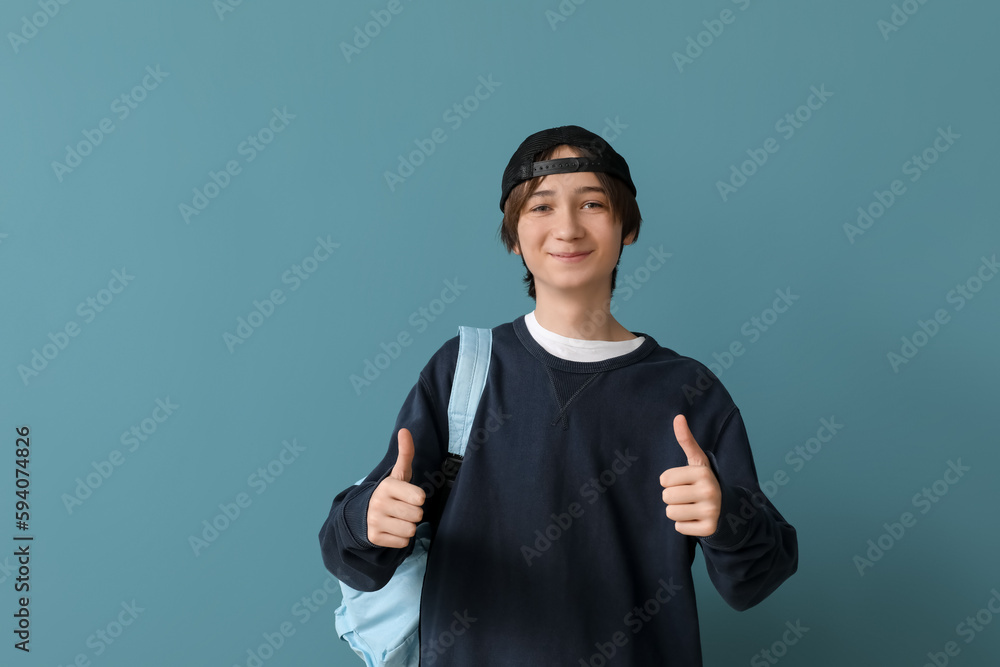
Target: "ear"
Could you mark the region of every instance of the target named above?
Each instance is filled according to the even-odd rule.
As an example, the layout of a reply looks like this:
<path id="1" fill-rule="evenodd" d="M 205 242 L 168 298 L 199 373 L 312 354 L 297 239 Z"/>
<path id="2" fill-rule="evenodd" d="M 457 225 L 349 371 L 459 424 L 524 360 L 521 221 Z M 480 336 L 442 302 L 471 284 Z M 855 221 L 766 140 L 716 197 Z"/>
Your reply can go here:
<path id="1" fill-rule="evenodd" d="M 635 242 L 636 236 L 636 231 L 633 231 L 622 241 L 624 245 L 630 245 Z"/>

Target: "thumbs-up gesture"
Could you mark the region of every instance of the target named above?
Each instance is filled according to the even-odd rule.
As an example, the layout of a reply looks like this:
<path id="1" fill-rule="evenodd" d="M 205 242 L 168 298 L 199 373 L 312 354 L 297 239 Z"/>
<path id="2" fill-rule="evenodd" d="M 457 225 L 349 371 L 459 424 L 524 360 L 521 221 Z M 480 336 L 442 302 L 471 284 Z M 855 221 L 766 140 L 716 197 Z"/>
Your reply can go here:
<path id="1" fill-rule="evenodd" d="M 687 457 L 687 465 L 666 470 L 660 475 L 660 482 L 663 487 L 662 498 L 666 505 L 666 516 L 675 521 L 675 529 L 682 534 L 700 537 L 711 536 L 716 531 L 721 509 L 721 487 L 710 466 L 709 460 L 694 438 L 683 415 L 678 414 L 673 421 L 674 432 L 677 440 Z"/>
<path id="2" fill-rule="evenodd" d="M 407 428 L 401 428 L 398 433 L 398 454 L 396 462 L 389 476 L 382 480 L 370 497 L 367 515 L 368 540 L 373 544 L 383 547 L 402 548 L 407 546 L 411 537 L 416 534 L 416 526 L 423 518 L 423 507 L 426 497 L 424 490 L 410 482 L 415 449 L 412 437 Z"/>

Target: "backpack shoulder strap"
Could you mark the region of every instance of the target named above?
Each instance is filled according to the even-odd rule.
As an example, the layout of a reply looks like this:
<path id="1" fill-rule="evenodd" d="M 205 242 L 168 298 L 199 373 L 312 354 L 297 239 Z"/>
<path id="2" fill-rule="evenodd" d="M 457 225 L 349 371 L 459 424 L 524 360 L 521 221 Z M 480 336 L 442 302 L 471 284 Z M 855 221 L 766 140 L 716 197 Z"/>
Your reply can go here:
<path id="1" fill-rule="evenodd" d="M 459 353 L 449 401 L 448 413 L 449 427 L 449 453 L 460 457 L 464 455 L 480 399 L 486 383 L 490 363 L 492 343 L 492 329 L 459 326 Z"/>

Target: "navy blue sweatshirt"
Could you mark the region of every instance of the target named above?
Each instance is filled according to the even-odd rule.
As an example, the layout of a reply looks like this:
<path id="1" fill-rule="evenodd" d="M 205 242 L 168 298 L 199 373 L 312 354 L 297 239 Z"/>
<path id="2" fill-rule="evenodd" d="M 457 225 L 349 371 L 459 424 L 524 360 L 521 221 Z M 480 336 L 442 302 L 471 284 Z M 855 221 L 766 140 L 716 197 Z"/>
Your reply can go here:
<path id="1" fill-rule="evenodd" d="M 338 493 L 319 535 L 326 569 L 352 588 L 368 592 L 383 587 L 412 548 L 377 547 L 367 540 L 367 505 L 375 486 L 391 472 L 397 457 L 397 431 L 404 426 L 412 432 L 415 448 L 412 482 L 427 491 L 423 517 L 433 530 L 420 608 L 421 665 L 476 667 L 519 665 L 651 665 L 700 667 L 702 658 L 692 570 L 696 544 L 701 546 L 711 581 L 724 600 L 737 611 L 757 605 L 797 570 L 797 533 L 761 491 L 741 413 L 719 379 L 699 362 L 661 346 L 650 335 L 633 351 L 598 362 L 571 361 L 551 354 L 530 335 L 522 317 L 494 328 L 491 363 L 466 454 L 452 490 L 441 482 L 448 443 L 447 409 L 458 351 L 459 336 L 449 339 L 427 362 L 400 410 L 384 457 L 363 482 Z M 683 413 L 695 438 L 706 454 L 722 489 L 722 508 L 716 533 L 706 539 L 681 535 L 666 514 L 659 477 L 666 469 L 688 465 L 673 432 L 673 417 Z"/>

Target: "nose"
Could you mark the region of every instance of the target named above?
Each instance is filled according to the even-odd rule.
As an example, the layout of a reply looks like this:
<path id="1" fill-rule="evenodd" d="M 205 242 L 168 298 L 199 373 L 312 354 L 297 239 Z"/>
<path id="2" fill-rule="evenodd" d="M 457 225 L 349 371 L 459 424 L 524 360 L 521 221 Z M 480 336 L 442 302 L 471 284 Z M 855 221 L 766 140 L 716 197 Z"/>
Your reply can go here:
<path id="1" fill-rule="evenodd" d="M 558 239 L 564 241 L 573 240 L 579 238 L 584 235 L 585 229 L 580 218 L 580 213 L 571 207 L 562 206 L 553 218 L 553 235 Z"/>

